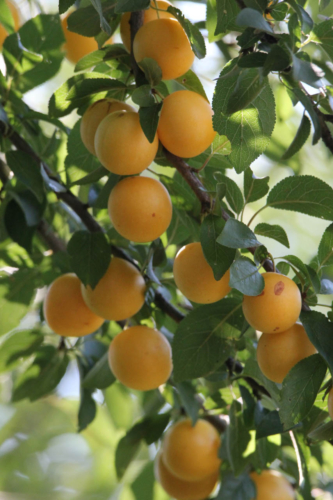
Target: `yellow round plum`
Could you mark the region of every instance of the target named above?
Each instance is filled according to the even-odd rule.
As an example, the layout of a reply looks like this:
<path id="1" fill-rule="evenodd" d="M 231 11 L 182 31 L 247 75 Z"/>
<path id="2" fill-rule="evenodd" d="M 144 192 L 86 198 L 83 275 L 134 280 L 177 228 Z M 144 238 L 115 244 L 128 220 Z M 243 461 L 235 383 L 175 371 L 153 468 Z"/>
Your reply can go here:
<path id="1" fill-rule="evenodd" d="M 188 38 L 180 23 L 175 19 L 160 18 L 152 21 L 143 25 L 136 34 L 133 44 L 133 51 L 135 59 L 139 65 L 144 58 L 152 58 L 157 62 L 162 71 L 162 79 L 167 80 L 175 79 L 186 73 L 192 66 L 194 59 L 194 55 Z"/>
<path id="2" fill-rule="evenodd" d="M 148 141 L 141 127 L 138 113 L 125 111 L 117 111 L 106 116 L 102 121 L 98 127 L 95 136 L 95 148 L 97 156 L 103 166 L 113 173 L 120 175 L 132 175 L 140 173 L 150 165 L 155 158 L 158 148 L 158 138 L 156 134 L 152 144 Z"/>
<path id="3" fill-rule="evenodd" d="M 213 491 L 217 483 L 219 475 L 218 469 L 212 474 L 201 480 L 197 481 L 185 481 L 177 477 L 170 472 L 164 463 L 163 454 L 159 452 L 155 460 L 155 465 L 154 469 L 156 478 L 163 488 L 170 496 L 179 500 L 202 500 L 207 498 Z"/>
<path id="4" fill-rule="evenodd" d="M 291 485 L 283 475 L 276 471 L 270 470 L 264 470 L 260 475 L 255 472 L 250 474 L 251 478 L 255 484 L 257 492 L 257 494 L 254 500 L 295 500 L 295 493 Z"/>
<path id="5" fill-rule="evenodd" d="M 129 177 L 120 181 L 112 190 L 108 202 L 108 210 L 111 221 L 116 230 L 124 237 L 134 242 L 147 242 L 152 241 L 161 236 L 166 230 L 171 222 L 172 214 L 172 203 L 168 192 L 162 183 L 154 179 L 146 177 Z"/>
<path id="6" fill-rule="evenodd" d="M 243 312 L 246 319 L 252 327 L 264 333 L 276 333 L 285 331 L 295 324 L 299 317 L 301 311 L 302 301 L 301 294 L 296 284 L 289 278 L 281 274 L 272 272 L 263 274 L 265 285 L 263 292 L 257 296 L 244 296 L 243 305 Z"/>
<path id="7" fill-rule="evenodd" d="M 173 18 L 172 14 L 166 12 L 167 8 L 171 5 L 169 1 L 163 0 L 157 0 L 157 8 L 162 10 L 156 11 L 154 0 L 152 0 L 150 8 L 144 11 L 143 25 L 151 21 L 161 18 Z M 130 21 L 131 13 L 127 12 L 122 15 L 120 25 L 120 33 L 122 41 L 127 51 L 130 52 L 131 50 L 131 44 Z"/>
<path id="8" fill-rule="evenodd" d="M 295 323 L 292 327 L 285 331 L 273 335 L 269 334 L 263 333 L 259 340 L 257 348 L 257 358 L 260 369 L 267 378 L 277 383 L 282 383 L 284 379 L 289 372 L 298 362 L 307 357 L 316 353 L 316 349 L 310 341 L 303 326 Z"/>
<path id="9" fill-rule="evenodd" d="M 105 319 L 117 321 L 124 320 L 136 314 L 144 304 L 146 287 L 144 279 L 137 268 L 129 262 L 123 259 L 117 257 L 113 257 L 107 271 L 94 289 L 89 286 L 81 288 L 83 297 L 88 307 L 98 315 Z"/>
<path id="10" fill-rule="evenodd" d="M 97 129 L 102 120 L 108 115 L 116 111 L 120 111 L 124 110 L 134 112 L 136 110 L 131 106 L 122 101 L 110 98 L 106 98 L 93 103 L 86 111 L 83 115 L 80 126 L 80 133 L 82 141 L 90 153 L 96 155 L 94 142 Z"/>
<path id="11" fill-rule="evenodd" d="M 219 301 L 223 298 L 230 292 L 229 281 L 230 274 L 228 270 L 219 281 L 215 280 L 213 272 L 210 266 L 206 260 L 200 242 L 195 242 L 184 246 L 180 249 L 175 258 L 173 270 L 175 283 L 179 290 L 191 301 L 202 304 L 207 304 Z"/>
<path id="12" fill-rule="evenodd" d="M 158 330 L 141 325 L 139 326 L 134 326 L 124 330 L 114 338 L 110 345 L 109 352 L 109 362 L 111 370 L 115 376 L 121 383 L 127 387 L 135 390 L 146 391 L 156 389 L 167 381 L 170 376 L 172 369 L 172 365 L 171 348 L 169 343 L 163 335 Z"/>
<path id="13" fill-rule="evenodd" d="M 211 107 L 205 98 L 195 92 L 187 90 L 181 90 L 172 93 L 164 99 L 158 126 L 158 135 L 161 142 L 165 148 L 175 155 L 186 158 L 194 157 L 205 151 L 213 141 L 216 134 L 213 128 L 212 118 L 213 112 Z"/>
<path id="14" fill-rule="evenodd" d="M 190 418 L 186 418 L 179 421 L 168 430 L 163 441 L 163 457 L 164 463 L 169 471 L 176 477 L 185 481 L 199 481 L 210 476 L 218 471 L 221 461 L 218 456 L 218 452 L 220 445 L 220 437 L 214 426 L 205 420 L 199 419 L 193 427 Z"/>
<path id="15" fill-rule="evenodd" d="M 62 336 L 67 336 L 80 337 L 90 334 L 98 329 L 104 323 L 104 318 L 97 315 L 91 310 L 87 306 L 83 299 L 81 291 L 81 282 L 75 274 L 69 273 L 56 279 L 49 287 L 43 305 L 44 316 L 49 327 L 56 333 Z"/>
<path id="16" fill-rule="evenodd" d="M 15 5 L 11 2 L 7 0 L 6 2 L 11 12 L 14 22 L 15 32 L 19 29 L 20 22 L 19 15 L 18 11 Z M 0 49 L 1 49 L 5 40 L 8 35 L 8 33 L 2 25 L 1 23 L 0 25 Z"/>

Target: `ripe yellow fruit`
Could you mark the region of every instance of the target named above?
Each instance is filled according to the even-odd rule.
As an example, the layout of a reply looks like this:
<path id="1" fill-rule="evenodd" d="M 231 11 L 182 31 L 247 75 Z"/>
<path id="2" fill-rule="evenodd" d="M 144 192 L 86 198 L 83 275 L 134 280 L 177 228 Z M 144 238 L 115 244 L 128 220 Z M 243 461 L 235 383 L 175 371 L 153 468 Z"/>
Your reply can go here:
<path id="1" fill-rule="evenodd" d="M 138 113 L 134 112 L 120 111 L 116 111 L 103 119 L 97 129 L 95 137 L 95 148 L 97 156 L 103 166 L 113 173 L 121 175 L 132 175 L 140 173 L 152 163 L 156 155 L 158 148 L 158 138 L 156 134 L 154 140 L 151 144 L 146 137 L 141 127 Z"/>
<path id="2" fill-rule="evenodd" d="M 147 242 L 152 241 L 161 236 L 167 229 L 171 221 L 172 215 L 172 203 L 167 189 L 158 181 L 154 179 L 146 177 L 129 177 L 120 181 L 112 190 L 108 202 L 108 210 L 111 221 L 116 230 L 124 237 L 134 242 Z"/>
<path id="3" fill-rule="evenodd" d="M 316 353 L 316 349 L 310 341 L 303 326 L 299 324 L 295 324 L 290 328 L 283 332 L 277 333 L 273 335 L 264 333 L 259 340 L 257 348 L 257 358 L 260 369 L 267 378 L 278 383 L 282 383 L 284 379 L 289 372 L 298 362 L 307 357 Z"/>
<path id="4" fill-rule="evenodd" d="M 329 393 L 328 400 L 328 410 L 330 418 L 333 420 L 333 389 L 332 387 Z"/>
<path id="5" fill-rule="evenodd" d="M 144 11 L 144 16 L 143 25 L 151 21 L 161 18 L 170 18 L 174 17 L 169 13 L 165 12 L 171 4 L 167 0 L 157 0 L 157 8 L 162 10 L 156 11 L 154 0 L 151 3 L 152 7 Z M 122 15 L 120 25 L 120 33 L 122 41 L 127 51 L 130 52 L 131 48 L 131 41 L 130 24 L 129 24 L 131 13 L 127 12 Z"/>
<path id="6" fill-rule="evenodd" d="M 121 258 L 113 257 L 106 273 L 93 290 L 90 286 L 86 287 L 82 286 L 82 294 L 85 301 L 89 308 L 97 314 L 102 317 L 109 320 L 119 321 L 129 318 L 137 313 L 144 304 L 146 287 L 144 279 L 137 268 L 129 262 Z"/>
<path id="7" fill-rule="evenodd" d="M 62 336 L 68 336 L 79 337 L 87 335 L 97 330 L 104 323 L 104 318 L 98 316 L 92 311 L 88 307 L 83 299 L 81 291 L 81 282 L 75 274 L 68 273 L 56 279 L 49 287 L 43 304 L 44 316 L 49 327 L 56 333 Z"/>
<path id="8" fill-rule="evenodd" d="M 15 5 L 9 1 L 6 2 L 11 12 L 14 22 L 15 30 L 16 32 L 19 28 L 20 23 L 19 20 L 19 16 L 18 11 Z M 0 49 L 1 49 L 5 40 L 8 35 L 8 33 L 2 25 L 1 23 L 0 25 Z"/>
<path id="9" fill-rule="evenodd" d="M 135 59 L 139 64 L 145 58 L 152 58 L 157 62 L 162 71 L 162 78 L 165 80 L 175 79 L 186 73 L 191 67 L 195 57 L 188 38 L 184 30 L 180 24 L 176 19 L 164 19 L 155 20 L 143 25 L 136 34 L 133 44 L 133 51 Z"/>
<path id="10" fill-rule="evenodd" d="M 70 11 L 61 21 L 64 34 L 66 42 L 64 45 L 64 51 L 65 49 L 67 59 L 71 62 L 75 64 L 82 58 L 86 55 L 94 51 L 98 50 L 98 45 L 96 41 L 93 37 L 86 37 L 70 31 L 67 29 L 68 18 L 71 13 Z"/>
<path id="11" fill-rule="evenodd" d="M 120 111 L 124 110 L 128 111 L 135 112 L 134 108 L 124 102 L 110 98 L 106 98 L 93 103 L 86 111 L 83 115 L 80 126 L 80 132 L 82 141 L 90 153 L 96 155 L 95 147 L 94 145 L 96 130 L 103 119 L 108 115 L 116 111 Z"/>
<path id="12" fill-rule="evenodd" d="M 203 479 L 199 481 L 185 481 L 177 477 L 170 472 L 164 463 L 163 454 L 159 452 L 155 460 L 155 465 L 154 469 L 156 478 L 163 488 L 170 496 L 179 500 L 202 500 L 207 498 L 211 494 L 215 487 L 220 473 L 217 471 Z"/>
<path id="13" fill-rule="evenodd" d="M 266 285 L 263 291 L 259 296 L 244 296 L 243 305 L 243 312 L 246 319 L 251 326 L 257 330 L 266 333 L 276 333 L 285 331 L 295 324 L 299 317 L 301 311 L 302 301 L 301 294 L 296 284 L 289 278 L 283 275 L 274 272 L 262 274 Z"/>
<path id="14" fill-rule="evenodd" d="M 291 485 L 283 475 L 276 471 L 270 470 L 264 470 L 260 475 L 255 472 L 250 474 L 251 478 L 254 482 L 257 490 L 257 494 L 254 500 L 295 500 L 295 493 Z"/>
<path id="15" fill-rule="evenodd" d="M 193 427 L 190 419 L 183 419 L 178 422 L 169 429 L 166 434 L 163 443 L 163 455 L 164 463 L 169 471 L 174 475 L 179 478 L 186 481 L 199 481 L 212 475 L 219 469 L 221 462 L 218 456 L 218 452 L 220 445 L 220 437 L 216 429 L 210 423 L 200 418 Z"/>
<path id="16" fill-rule="evenodd" d="M 202 304 L 209 304 L 221 300 L 230 292 L 229 281 L 230 274 L 228 270 L 219 281 L 215 280 L 213 272 L 210 266 L 206 260 L 200 243 L 196 242 L 184 246 L 180 249 L 175 258 L 173 270 L 175 283 L 179 290 L 191 301 Z"/>
<path id="17" fill-rule="evenodd" d="M 156 389 L 167 381 L 172 371 L 172 365 L 171 348 L 169 343 L 166 339 L 158 330 L 144 326 L 134 326 L 124 330 L 114 338 L 110 345 L 109 352 L 109 362 L 111 370 L 118 380 L 127 387 L 136 390 L 146 391 Z"/>
<path id="18" fill-rule="evenodd" d="M 213 112 L 209 103 L 200 95 L 195 92 L 186 90 L 181 90 L 171 94 L 164 99 L 158 126 L 158 135 L 161 142 L 165 148 L 175 155 L 186 158 L 194 157 L 205 151 L 213 141 L 216 134 L 213 128 L 212 119 Z"/>

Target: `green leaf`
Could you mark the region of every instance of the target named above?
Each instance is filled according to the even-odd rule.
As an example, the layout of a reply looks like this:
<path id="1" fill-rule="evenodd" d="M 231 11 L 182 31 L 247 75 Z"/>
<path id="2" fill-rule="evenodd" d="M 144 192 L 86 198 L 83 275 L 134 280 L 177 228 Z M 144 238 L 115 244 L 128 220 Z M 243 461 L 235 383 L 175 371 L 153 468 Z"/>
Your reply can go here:
<path id="1" fill-rule="evenodd" d="M 112 91 L 119 90 L 123 91 L 126 89 L 126 85 L 122 82 L 118 80 L 110 78 L 107 74 L 102 77 L 98 78 L 87 78 L 74 84 L 69 91 L 66 96 L 67 101 L 74 101 L 105 91 Z"/>
<path id="2" fill-rule="evenodd" d="M 174 372 L 174 378 L 176 382 L 180 382 L 204 376 L 214 372 L 234 352 L 234 337 L 239 336 L 243 325 L 244 319 L 241 308 L 241 303 L 239 298 L 228 298 L 215 303 L 198 307 L 189 313 L 182 322 L 178 325 L 172 345 Z"/>
<path id="3" fill-rule="evenodd" d="M 264 13 L 270 3 L 270 1 L 268 0 L 244 0 L 245 6 L 256 10 L 262 14 Z"/>
<path id="4" fill-rule="evenodd" d="M 320 4 L 319 10 L 320 12 L 324 10 L 330 3 L 330 0 L 319 0 L 319 4 Z"/>
<path id="5" fill-rule="evenodd" d="M 166 11 L 170 13 L 176 18 L 183 28 L 187 35 L 191 44 L 192 49 L 195 55 L 200 59 L 204 58 L 206 55 L 206 48 L 204 39 L 202 35 L 197 26 L 192 24 L 189 20 L 185 18 L 182 12 L 178 9 L 170 5 Z"/>
<path id="6" fill-rule="evenodd" d="M 333 224 L 330 224 L 326 229 L 321 239 L 318 250 L 318 260 L 319 268 L 325 267 L 333 264 Z"/>
<path id="7" fill-rule="evenodd" d="M 275 411 L 264 412 L 260 419 L 256 421 L 256 439 L 264 438 L 269 436 L 283 433 L 284 431 L 283 427 L 281 423 L 278 411 L 274 410 Z"/>
<path id="8" fill-rule="evenodd" d="M 161 82 L 162 78 L 162 71 L 160 67 L 156 61 L 154 59 L 150 58 L 145 58 L 141 60 L 139 65 L 143 71 L 145 75 L 145 77 L 151 87 L 155 87 L 156 86 Z"/>
<path id="9" fill-rule="evenodd" d="M 260 223 L 255 227 L 254 232 L 259 235 L 274 239 L 288 248 L 290 248 L 288 237 L 285 231 L 281 226 L 277 225 L 272 225 L 265 223 Z"/>
<path id="10" fill-rule="evenodd" d="M 131 97 L 134 103 L 140 106 L 145 107 L 153 106 L 154 105 L 156 101 L 155 102 L 154 96 L 152 92 L 151 86 L 147 84 L 148 85 L 142 85 L 134 90 L 134 91 Z"/>
<path id="11" fill-rule="evenodd" d="M 313 31 L 321 45 L 332 61 L 333 59 L 333 19 L 328 19 L 315 26 Z"/>
<path id="12" fill-rule="evenodd" d="M 108 359 L 108 352 L 106 352 L 94 365 L 91 369 L 87 372 L 82 381 L 82 387 L 85 389 L 105 389 L 114 383 L 116 379 L 110 369 Z"/>
<path id="13" fill-rule="evenodd" d="M 102 5 L 99 0 L 90 0 L 93 5 L 90 5 L 86 7 L 81 7 L 73 12 L 69 17 L 67 23 L 69 31 L 71 31 L 87 37 L 92 37 L 96 36 L 100 33 L 101 29 L 107 32 L 109 37 L 111 34 L 110 25 L 107 29 L 107 21 L 110 21 L 114 13 L 114 0 L 105 0 Z"/>
<path id="14" fill-rule="evenodd" d="M 249 167 L 244 173 L 244 190 L 245 204 L 253 202 L 259 200 L 267 194 L 269 190 L 268 181 L 269 183 L 269 177 L 260 178 L 256 178 L 251 169 Z"/>
<path id="15" fill-rule="evenodd" d="M 242 69 L 239 75 L 234 89 L 229 98 L 226 111 L 227 114 L 232 114 L 245 108 L 251 104 L 261 91 L 266 83 L 267 83 L 263 77 L 262 72 L 257 68 L 253 68 L 249 69 Z"/>
<path id="16" fill-rule="evenodd" d="M 324 358 L 328 365 L 332 374 L 333 374 L 333 324 L 329 321 L 325 315 L 316 311 L 301 311 L 301 321 L 311 342 L 316 348 L 323 358 Z"/>
<path id="17" fill-rule="evenodd" d="M 67 155 L 65 159 L 65 163 L 67 179 L 67 184 L 75 184 L 79 181 L 84 179 L 87 173 L 92 174 L 96 169 L 100 167 L 100 164 L 96 157 L 87 150 L 82 141 L 80 131 L 81 119 L 74 126 L 68 137 L 67 144 Z"/>
<path id="18" fill-rule="evenodd" d="M 117 0 L 116 5 L 116 12 L 120 13 L 127 12 L 131 12 L 140 10 L 149 9 L 148 8 L 150 4 L 150 0 Z"/>
<path id="19" fill-rule="evenodd" d="M 296 0 L 288 0 L 289 5 L 293 8 L 297 15 L 302 25 L 302 30 L 305 34 L 309 33 L 312 29 L 314 24 L 313 21 L 309 15 L 304 9 Z"/>
<path id="20" fill-rule="evenodd" d="M 223 476 L 220 489 L 218 494 L 215 500 L 251 500 L 255 498 L 256 494 L 256 488 L 253 482 L 248 474 L 241 474 L 236 477 L 230 472 L 225 472 Z"/>
<path id="21" fill-rule="evenodd" d="M 7 1 L 5 0 L 0 0 L 0 23 L 8 34 L 14 33 L 15 32 L 15 28 L 14 21 L 12 14 Z"/>
<path id="22" fill-rule="evenodd" d="M 107 270 L 110 263 L 110 247 L 105 234 L 100 232 L 91 233 L 87 231 L 76 231 L 68 243 L 67 249 L 70 256 L 72 268 L 84 285 L 86 286 L 90 285 L 94 289 Z"/>
<path id="23" fill-rule="evenodd" d="M 304 94 L 302 90 L 298 88 L 293 88 L 292 91 L 296 96 L 298 100 L 302 103 L 305 109 L 308 113 L 310 117 L 313 124 L 314 130 L 313 140 L 312 144 L 314 145 L 320 140 L 322 131 L 321 130 L 321 126 L 320 121 L 318 116 L 314 110 L 314 106 L 312 101 L 310 97 Z"/>
<path id="24" fill-rule="evenodd" d="M 80 179 L 72 183 L 71 185 L 82 185 L 91 184 L 96 182 L 102 178 L 108 175 L 109 173 L 103 166 L 97 168 L 93 171 Z"/>
<path id="25" fill-rule="evenodd" d="M 35 196 L 32 192 L 27 190 L 23 191 L 16 192 L 11 190 L 9 195 L 14 199 L 21 209 L 24 215 L 25 220 L 27 225 L 30 227 L 36 226 L 40 222 L 44 212 L 45 208 L 45 200 L 44 198 L 43 203 L 39 203 Z"/>
<path id="26" fill-rule="evenodd" d="M 289 159 L 299 151 L 303 146 L 307 140 L 310 134 L 311 129 L 311 125 L 310 121 L 306 115 L 304 114 L 300 124 L 299 128 L 295 137 L 290 145 L 283 155 L 282 154 L 281 160 L 285 160 Z"/>
<path id="27" fill-rule="evenodd" d="M 221 218 L 210 214 L 202 221 L 200 239 L 205 258 L 212 269 L 216 280 L 220 280 L 222 277 L 230 267 L 235 257 L 236 251 L 220 244 L 216 242 L 217 237 L 222 231 L 225 225 L 225 221 Z"/>
<path id="28" fill-rule="evenodd" d="M 230 248 L 238 249 L 239 248 L 243 248 L 256 247 L 262 244 L 256 239 L 255 235 L 251 229 L 243 223 L 233 218 L 229 218 L 226 223 L 222 232 L 217 238 L 217 242 Z"/>
<path id="29" fill-rule="evenodd" d="M 236 22 L 237 26 L 251 27 L 272 34 L 274 33 L 272 28 L 268 22 L 264 18 L 262 14 L 257 10 L 250 8 L 245 8 L 237 15 Z"/>
<path id="30" fill-rule="evenodd" d="M 273 94 L 267 79 L 264 80 L 264 86 L 259 94 L 248 107 L 231 115 L 227 115 L 227 106 L 236 84 L 240 70 L 237 66 L 238 59 L 234 59 L 224 67 L 221 73 L 216 86 L 213 101 L 213 105 L 214 115 L 213 119 L 214 129 L 221 135 L 227 136 L 230 141 L 232 151 L 228 158 L 238 174 L 243 171 L 267 148 L 275 123 L 275 103 Z"/>
<path id="31" fill-rule="evenodd" d="M 234 261 L 230 269 L 230 277 L 229 286 L 237 290 L 246 295 L 253 296 L 261 295 L 260 294 L 263 290 L 265 285 L 264 280 L 262 276 L 259 272 L 255 264 L 249 259 L 245 257 L 240 257 Z"/>
<path id="32" fill-rule="evenodd" d="M 280 399 L 280 392 L 276 384 L 265 377 L 261 371 L 258 364 L 255 360 L 250 358 L 246 361 L 244 369 L 242 373 L 242 377 L 249 377 L 253 378 L 256 382 L 265 388 L 269 393 L 271 397 L 277 405 Z"/>
<path id="33" fill-rule="evenodd" d="M 156 134 L 157 128 L 162 107 L 164 103 L 160 102 L 162 103 L 157 103 L 152 106 L 148 107 L 140 107 L 139 112 L 140 123 L 143 131 L 149 142 L 153 144 Z"/>
<path id="34" fill-rule="evenodd" d="M 244 206 L 244 199 L 241 191 L 236 183 L 230 178 L 226 176 L 219 174 L 218 179 L 219 183 L 226 185 L 226 191 L 225 196 L 228 203 L 230 207 L 235 213 L 239 214 L 242 210 Z"/>
<path id="35" fill-rule="evenodd" d="M 75 67 L 75 72 L 83 71 L 91 68 L 96 66 L 100 63 L 107 61 L 115 60 L 123 63 L 127 65 L 130 56 L 122 44 L 116 44 L 108 45 L 98 50 L 92 52 L 88 54 L 79 60 Z"/>
<path id="36" fill-rule="evenodd" d="M 235 400 L 232 403 L 229 413 L 230 422 L 224 438 L 226 441 L 224 445 L 227 451 L 227 457 L 233 472 L 237 475 L 243 472 L 245 466 L 248 460 L 244 455 L 251 438 L 249 431 L 245 426 L 243 417 L 242 406 L 239 402 Z"/>
<path id="37" fill-rule="evenodd" d="M 311 409 L 315 401 L 317 395 L 325 376 L 327 368 L 326 364 L 320 354 L 314 354 L 302 360 L 293 367 L 284 379 L 281 394 L 280 408 L 279 415 L 284 428 L 290 427 L 302 421 L 307 415 Z"/>
<path id="38" fill-rule="evenodd" d="M 92 392 L 90 390 L 83 389 L 81 392 L 80 404 L 78 416 L 78 432 L 80 432 L 87 428 L 88 426 L 95 418 L 97 410 L 97 406 L 95 401 L 92 396 Z"/>
<path id="39" fill-rule="evenodd" d="M 311 454 L 310 448 L 308 445 L 308 441 L 306 437 L 300 433 L 294 433 L 294 436 L 300 459 L 300 464 L 303 476 L 303 480 L 300 485 L 300 491 L 304 500 L 313 500 L 311 479 L 309 472 L 308 464 L 310 464 Z"/>
<path id="40" fill-rule="evenodd" d="M 148 445 L 158 440 L 161 436 L 169 422 L 170 418 L 170 414 L 167 413 L 163 414 L 153 415 L 142 420 L 132 427 L 127 433 L 118 443 L 115 456 L 115 464 L 117 476 L 119 480 L 122 478 L 132 460 L 133 460 L 138 451 L 143 440 L 145 440 Z"/>
<path id="41" fill-rule="evenodd" d="M 323 181 L 313 176 L 307 175 L 302 176 L 294 176 L 288 177 L 279 182 L 270 192 L 267 198 L 267 205 L 274 208 L 293 211 L 303 213 L 318 218 L 333 221 L 333 189 Z"/>
<path id="42" fill-rule="evenodd" d="M 278 45 L 273 45 L 270 51 L 264 64 L 264 76 L 268 75 L 272 71 L 281 71 L 287 68 L 290 64 L 290 57 L 288 53 L 284 49 Z"/>
<path id="43" fill-rule="evenodd" d="M 35 295 L 36 285 L 36 281 L 35 280 L 38 273 L 37 269 L 31 268 L 22 268 L 10 275 L 1 272 L 0 277 L 0 336 L 17 327 L 22 319 L 28 311 L 31 303 Z"/>
<path id="44" fill-rule="evenodd" d="M 178 392 L 180 397 L 181 403 L 185 410 L 187 415 L 191 418 L 192 423 L 194 426 L 198 418 L 198 414 L 200 409 L 201 409 L 201 405 L 200 401 L 196 398 L 197 394 L 195 389 L 193 385 L 189 382 L 182 382 L 175 385 L 176 389 Z"/>
<path id="45" fill-rule="evenodd" d="M 43 202 L 45 195 L 44 184 L 43 179 L 38 166 L 32 157 L 20 151 L 9 151 L 6 155 L 7 164 L 19 181 L 23 183 L 36 197 L 39 202 Z"/>
<path id="46" fill-rule="evenodd" d="M 15 242 L 30 253 L 32 249 L 32 241 L 35 233 L 36 227 L 28 227 L 25 216 L 23 211 L 19 205 L 15 200 L 10 200 L 5 207 L 4 219 L 3 220 L 4 226 L 7 232 L 9 237 Z"/>
<path id="47" fill-rule="evenodd" d="M 14 402 L 27 398 L 32 402 L 48 394 L 54 390 L 62 378 L 65 374 L 69 361 L 67 354 L 63 351 L 59 351 L 57 348 L 50 345 L 39 347 L 33 362 L 27 370 L 20 376 L 16 382 L 13 393 L 12 398 Z"/>
<path id="48" fill-rule="evenodd" d="M 100 0 L 90 0 L 93 6 L 97 12 L 99 16 L 100 22 L 100 28 L 110 37 L 112 33 L 111 28 L 104 16 L 103 9 L 103 5 Z"/>
<path id="49" fill-rule="evenodd" d="M 18 331 L 14 331 L 4 337 L 3 342 L 0 342 L 0 373 L 8 370 L 12 370 L 17 364 L 21 363 L 23 358 L 31 356 L 40 346 L 44 339 L 43 335 L 37 330 L 22 330 Z M 1 317 L 1 327 L 3 318 Z M 2 285 L 2 279 L 1 281 L 0 290 Z"/>
<path id="50" fill-rule="evenodd" d="M 285 18 L 288 11 L 288 5 L 285 3 L 279 3 L 274 5 L 273 9 L 270 10 L 270 13 L 274 20 L 279 21 L 283 21 Z"/>
<path id="51" fill-rule="evenodd" d="M 186 89 L 197 93 L 203 97 L 208 101 L 207 95 L 201 82 L 197 75 L 190 69 L 185 74 L 175 80 L 179 83 Z"/>
<path id="52" fill-rule="evenodd" d="M 75 2 L 75 0 L 59 0 L 59 13 L 60 15 L 65 13 Z"/>
<path id="53" fill-rule="evenodd" d="M 92 205 L 95 208 L 107 208 L 107 205 L 110 193 L 113 188 L 118 182 L 120 180 L 120 176 L 116 174 L 110 173 L 107 181 L 102 188 L 98 196 Z"/>
<path id="54" fill-rule="evenodd" d="M 240 9 L 238 3 L 233 0 L 218 0 L 216 5 L 217 15 L 217 23 L 215 33 L 215 35 L 223 34 L 230 30 L 231 31 L 236 29 L 236 20 L 238 13 L 239 15 Z"/>
<path id="55" fill-rule="evenodd" d="M 323 76 L 323 72 L 318 68 L 311 63 L 306 60 L 300 58 L 293 54 L 292 57 L 292 63 L 293 77 L 295 80 L 304 82 L 313 87 L 318 88 L 322 87 L 323 85 L 321 78 Z"/>
<path id="56" fill-rule="evenodd" d="M 241 68 L 256 68 L 263 67 L 268 56 L 266 53 L 262 52 L 253 52 L 242 56 L 239 60 L 238 65 Z"/>

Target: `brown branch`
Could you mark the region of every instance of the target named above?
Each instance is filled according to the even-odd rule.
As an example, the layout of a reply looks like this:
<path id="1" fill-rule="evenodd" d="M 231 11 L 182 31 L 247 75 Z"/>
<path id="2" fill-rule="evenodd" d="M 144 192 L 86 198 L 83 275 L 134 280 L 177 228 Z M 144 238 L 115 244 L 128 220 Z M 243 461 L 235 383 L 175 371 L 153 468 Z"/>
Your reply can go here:
<path id="1" fill-rule="evenodd" d="M 60 239 L 52 230 L 48 223 L 44 219 L 37 225 L 37 231 L 38 233 L 48 246 L 53 252 L 66 252 L 67 248 L 65 242 Z"/>
<path id="2" fill-rule="evenodd" d="M 333 138 L 330 130 L 326 123 L 326 121 L 333 123 L 333 115 L 328 115 L 323 113 L 319 110 L 315 104 L 314 105 L 314 110 L 319 118 L 321 126 L 321 137 L 323 141 L 326 146 L 330 151 L 333 155 Z"/>
<path id="3" fill-rule="evenodd" d="M 332 123 L 333 123 L 333 114 L 320 113 L 322 114 L 322 118 L 326 121 Z"/>

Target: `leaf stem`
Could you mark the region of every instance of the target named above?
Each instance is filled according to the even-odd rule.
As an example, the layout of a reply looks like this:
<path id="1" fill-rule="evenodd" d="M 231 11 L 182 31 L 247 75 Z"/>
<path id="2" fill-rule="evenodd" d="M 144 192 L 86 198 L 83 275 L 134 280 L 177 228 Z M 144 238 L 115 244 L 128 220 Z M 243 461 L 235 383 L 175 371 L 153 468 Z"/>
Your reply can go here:
<path id="1" fill-rule="evenodd" d="M 256 212 L 255 213 L 251 218 L 248 223 L 247 225 L 249 228 L 251 224 L 257 215 L 262 211 L 268 207 L 269 207 L 269 205 L 265 205 L 262 207 Z"/>

